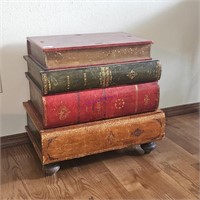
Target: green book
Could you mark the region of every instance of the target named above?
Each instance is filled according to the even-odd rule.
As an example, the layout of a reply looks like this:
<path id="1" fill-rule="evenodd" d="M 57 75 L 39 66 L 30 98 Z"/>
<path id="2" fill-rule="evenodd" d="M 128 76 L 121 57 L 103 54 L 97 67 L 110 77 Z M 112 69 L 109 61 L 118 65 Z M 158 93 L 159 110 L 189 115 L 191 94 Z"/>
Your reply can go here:
<path id="1" fill-rule="evenodd" d="M 24 58 L 27 62 L 28 66 L 28 74 L 34 81 L 40 89 L 43 95 L 62 93 L 89 89 L 100 88 L 112 87 L 116 86 L 136 84 L 148 82 L 159 81 L 161 74 L 161 63 L 157 60 L 148 60 L 142 61 L 126 62 L 122 63 L 101 65 L 81 67 L 71 68 L 66 69 L 44 70 L 43 66 L 39 63 L 35 61 L 28 56 L 24 56 Z"/>

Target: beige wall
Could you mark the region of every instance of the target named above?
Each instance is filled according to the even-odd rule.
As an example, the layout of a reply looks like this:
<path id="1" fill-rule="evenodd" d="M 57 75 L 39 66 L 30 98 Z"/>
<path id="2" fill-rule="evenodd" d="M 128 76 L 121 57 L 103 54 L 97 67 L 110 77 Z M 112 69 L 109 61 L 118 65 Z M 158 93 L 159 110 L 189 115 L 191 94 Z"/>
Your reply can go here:
<path id="1" fill-rule="evenodd" d="M 31 1 L 15 1 L 3 0 L 1 3 L 1 17 L 0 21 L 1 31 L 1 41 L 0 46 L 1 60 L 0 69 L 3 88 L 3 93 L 0 93 L 1 117 L 1 135 L 9 135 L 24 132 L 24 127 L 26 124 L 26 114 L 22 106 L 22 102 L 29 99 L 29 92 L 28 83 L 23 72 L 27 71 L 26 64 L 22 57 L 26 52 L 26 36 L 66 34 L 98 32 L 106 32 L 121 31 L 133 33 L 155 41 L 152 50 L 152 56 L 161 60 L 163 67 L 162 76 L 160 81 L 161 93 L 160 108 L 199 102 L 199 68 L 200 64 L 199 47 L 199 18 L 198 14 L 199 4 L 199 0 L 155 0 L 103 1 L 77 1 L 73 0 L 57 1 L 43 1 L 39 0 Z"/>

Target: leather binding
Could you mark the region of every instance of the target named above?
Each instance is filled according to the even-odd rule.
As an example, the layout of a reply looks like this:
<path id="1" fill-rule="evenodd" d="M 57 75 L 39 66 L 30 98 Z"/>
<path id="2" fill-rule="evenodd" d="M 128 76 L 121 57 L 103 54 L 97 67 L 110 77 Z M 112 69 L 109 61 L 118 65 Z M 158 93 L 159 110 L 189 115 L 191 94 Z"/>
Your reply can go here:
<path id="1" fill-rule="evenodd" d="M 43 165 L 60 161 L 76 158 L 107 151 L 121 149 L 130 145 L 142 144 L 154 141 L 161 140 L 164 135 L 165 125 L 165 114 L 160 110 L 143 114 L 139 114 L 93 122 L 84 123 L 84 124 L 73 125 L 50 129 L 44 129 L 40 117 L 31 103 L 32 102 L 24 102 L 23 104 L 27 112 L 28 122 L 26 129 L 34 147 Z"/>
<path id="2" fill-rule="evenodd" d="M 112 63 L 116 63 L 130 61 L 143 60 L 147 60 L 151 59 L 150 54 L 151 47 L 152 41 L 135 36 L 131 34 L 120 32 L 113 33 L 97 33 L 83 34 L 65 35 L 49 36 L 45 36 L 27 37 L 27 45 L 28 55 L 33 59 L 39 62 L 44 68 L 49 69 L 62 68 L 79 67 L 91 65 L 107 64 Z"/>
<path id="3" fill-rule="evenodd" d="M 78 92 L 62 93 L 60 94 L 43 96 L 40 90 L 31 78 L 27 75 L 28 80 L 29 78 L 30 92 L 30 98 L 35 107 L 38 111 L 42 118 L 43 123 L 45 128 L 49 128 L 81 123 L 123 116 L 139 113 L 153 111 L 157 109 L 159 104 L 159 86 L 157 82 L 146 83 L 133 85 L 114 87 L 100 89 L 86 90 Z"/>
<path id="4" fill-rule="evenodd" d="M 152 60 L 136 62 L 128 62 L 115 64 L 111 64 L 95 66 L 91 66 L 79 68 L 79 67 L 67 69 L 43 70 L 41 65 L 33 60 L 28 56 L 24 56 L 25 60 L 27 61 L 29 77 L 30 75 L 34 80 L 40 89 L 43 95 L 55 94 L 60 93 L 83 90 L 99 88 L 104 88 L 125 85 L 137 84 L 141 83 L 157 81 L 160 79 L 161 73 L 161 63 L 157 60 Z"/>

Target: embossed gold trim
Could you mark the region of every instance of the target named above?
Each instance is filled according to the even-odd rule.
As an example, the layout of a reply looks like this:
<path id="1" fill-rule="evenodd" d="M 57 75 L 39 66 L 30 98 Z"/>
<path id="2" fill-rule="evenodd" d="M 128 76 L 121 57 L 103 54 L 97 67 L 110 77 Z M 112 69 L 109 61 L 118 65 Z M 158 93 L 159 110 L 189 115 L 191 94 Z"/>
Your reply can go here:
<path id="1" fill-rule="evenodd" d="M 91 48 L 81 49 L 77 51 L 77 49 L 70 50 L 59 52 L 63 55 L 61 56 L 60 54 L 53 52 L 46 52 L 46 58 L 47 56 L 46 62 L 45 62 L 49 69 L 50 68 L 57 68 L 69 66 L 73 67 L 74 66 L 86 66 L 96 64 L 101 64 L 114 63 L 118 62 L 143 59 L 150 58 L 150 50 L 151 44 L 140 44 L 142 45 L 120 46 L 109 47 L 95 48 Z"/>
<path id="2" fill-rule="evenodd" d="M 101 75 L 102 79 L 102 85 L 100 86 L 105 87 L 105 67 L 101 67 L 101 73 L 102 77 Z"/>
<path id="3" fill-rule="evenodd" d="M 144 98 L 144 105 L 147 106 L 150 100 L 149 95 L 147 93 Z"/>
<path id="4" fill-rule="evenodd" d="M 67 76 L 67 89 L 70 89 L 70 78 L 71 77 Z"/>
<path id="5" fill-rule="evenodd" d="M 84 86 L 88 85 L 87 84 L 87 76 L 86 72 L 83 73 L 84 77 Z"/>
<path id="6" fill-rule="evenodd" d="M 157 80 L 159 80 L 161 76 L 162 68 L 161 62 L 159 61 L 157 61 L 156 68 L 156 72 Z"/>
<path id="7" fill-rule="evenodd" d="M 109 85 L 109 68 L 107 66 L 105 69 L 106 71 L 105 76 L 106 74 L 105 81 L 105 87 L 108 87 Z"/>
<path id="8" fill-rule="evenodd" d="M 51 91 L 52 89 L 51 81 L 49 79 L 48 81 L 48 90 Z"/>
<path id="9" fill-rule="evenodd" d="M 106 87 L 108 87 L 109 86 L 112 79 L 112 73 L 110 69 L 108 68 L 110 67 L 101 67 L 100 78 L 100 85 L 105 88 Z"/>
<path id="10" fill-rule="evenodd" d="M 102 72 L 100 70 L 99 77 L 99 81 L 101 88 L 103 84 L 102 76 Z"/>
<path id="11" fill-rule="evenodd" d="M 102 77 L 103 87 L 105 87 L 105 67 L 103 67 L 102 70 Z"/>
<path id="12" fill-rule="evenodd" d="M 126 75 L 131 79 L 133 79 L 139 74 L 133 70 L 132 70 Z"/>
<path id="13" fill-rule="evenodd" d="M 60 121 L 62 121 L 66 119 L 69 115 L 71 112 L 66 106 L 67 105 L 60 105 L 60 107 L 58 109 L 57 114 L 59 118 Z"/>
<path id="14" fill-rule="evenodd" d="M 45 111 L 47 111 L 46 106 L 46 101 L 45 97 L 42 97 L 43 113 L 42 111 L 43 115 L 44 125 L 47 126 L 48 124 L 47 116 L 47 112 Z"/>
<path id="15" fill-rule="evenodd" d="M 124 100 L 125 99 L 117 99 L 115 102 L 115 108 L 119 110 L 122 110 L 120 109 L 124 108 L 125 103 Z"/>
<path id="16" fill-rule="evenodd" d="M 48 94 L 49 88 L 49 86 L 47 74 L 42 74 L 43 90 L 44 94 Z"/>
<path id="17" fill-rule="evenodd" d="M 109 70 L 109 75 L 110 79 L 109 82 L 109 86 L 112 82 L 112 72 L 113 71 Z"/>

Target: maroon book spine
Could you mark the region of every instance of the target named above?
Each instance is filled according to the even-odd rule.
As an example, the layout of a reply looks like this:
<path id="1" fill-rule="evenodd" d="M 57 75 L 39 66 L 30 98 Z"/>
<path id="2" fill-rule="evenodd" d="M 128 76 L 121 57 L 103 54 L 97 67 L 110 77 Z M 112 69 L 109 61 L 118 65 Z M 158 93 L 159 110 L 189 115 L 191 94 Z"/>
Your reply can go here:
<path id="1" fill-rule="evenodd" d="M 66 93 L 54 95 L 44 96 L 40 95 L 41 100 L 42 104 L 42 111 L 39 112 L 42 114 L 43 124 L 45 128 L 50 128 L 63 126 L 73 124 L 77 124 L 92 121 L 111 118 L 124 116 L 134 114 L 157 110 L 159 102 L 159 86 L 157 82 L 152 82 L 148 83 L 134 85 L 115 87 L 101 89 L 89 90 L 77 92 Z M 34 103 L 35 94 L 31 98 L 32 102 Z"/>

